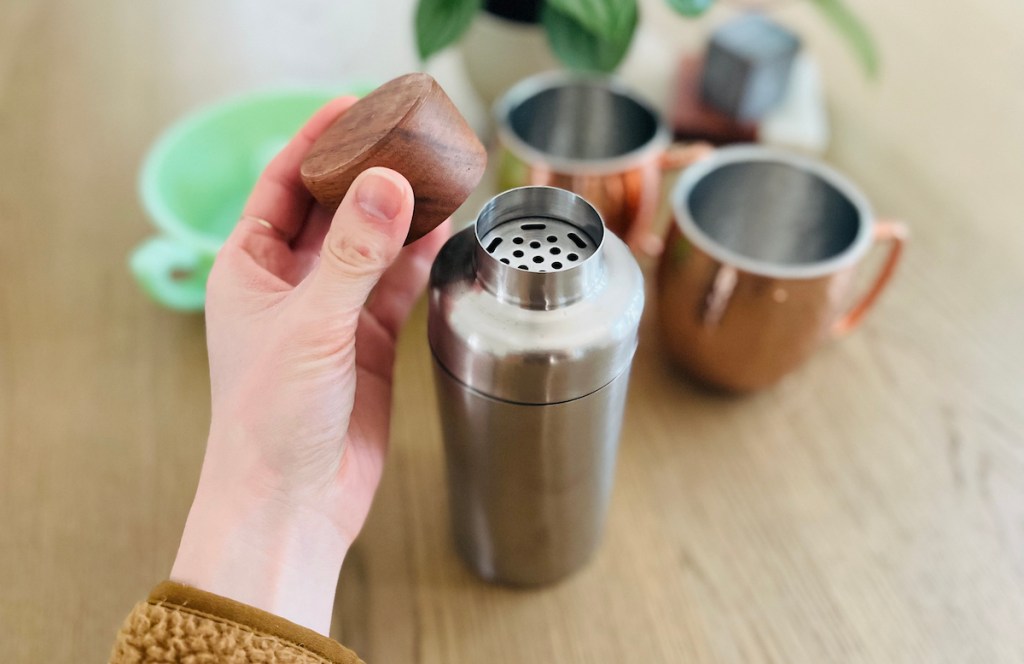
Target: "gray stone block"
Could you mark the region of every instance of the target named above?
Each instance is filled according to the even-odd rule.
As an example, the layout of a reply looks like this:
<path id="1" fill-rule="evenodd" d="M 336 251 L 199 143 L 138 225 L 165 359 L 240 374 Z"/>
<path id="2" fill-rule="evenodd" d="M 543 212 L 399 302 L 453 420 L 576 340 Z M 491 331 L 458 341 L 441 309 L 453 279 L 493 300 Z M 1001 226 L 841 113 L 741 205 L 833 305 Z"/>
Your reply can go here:
<path id="1" fill-rule="evenodd" d="M 741 122 L 758 121 L 779 103 L 785 94 L 793 61 L 800 48 L 800 40 L 793 32 L 759 14 L 748 14 L 723 25 L 713 33 L 706 56 L 700 91 L 705 102 Z"/>

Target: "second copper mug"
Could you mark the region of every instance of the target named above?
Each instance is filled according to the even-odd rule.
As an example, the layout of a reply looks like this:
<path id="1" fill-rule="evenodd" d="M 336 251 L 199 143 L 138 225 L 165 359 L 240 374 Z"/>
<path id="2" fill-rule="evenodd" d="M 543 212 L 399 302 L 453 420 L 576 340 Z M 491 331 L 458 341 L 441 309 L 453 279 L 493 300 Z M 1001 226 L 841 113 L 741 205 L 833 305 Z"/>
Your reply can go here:
<path id="1" fill-rule="evenodd" d="M 866 198 L 850 181 L 824 164 L 776 149 L 745 145 L 718 149 L 685 171 L 672 194 L 674 219 L 658 271 L 657 300 L 663 343 L 669 355 L 697 380 L 731 391 L 746 391 L 770 385 L 802 363 L 824 339 L 843 335 L 857 325 L 883 290 L 900 259 L 907 232 L 902 223 L 877 220 Z M 851 284 L 855 269 L 875 242 L 888 242 L 889 249 L 879 273 L 863 295 L 851 303 Z"/>
<path id="2" fill-rule="evenodd" d="M 495 116 L 500 147 L 498 182 L 499 191 L 529 185 L 548 185 L 572 191 L 597 207 L 607 227 L 633 248 L 657 254 L 662 241 L 650 231 L 661 194 L 664 171 L 684 167 L 711 149 L 703 144 L 673 145 L 670 132 L 654 107 L 618 79 L 601 75 L 556 71 L 530 77 L 513 86 L 495 105 Z"/>

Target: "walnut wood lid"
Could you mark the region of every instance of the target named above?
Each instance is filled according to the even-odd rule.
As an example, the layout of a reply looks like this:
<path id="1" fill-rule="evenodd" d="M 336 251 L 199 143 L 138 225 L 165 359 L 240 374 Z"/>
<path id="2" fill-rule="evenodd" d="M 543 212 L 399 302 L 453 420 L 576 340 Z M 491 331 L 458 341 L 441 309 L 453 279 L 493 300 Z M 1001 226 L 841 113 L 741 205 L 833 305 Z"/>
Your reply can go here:
<path id="1" fill-rule="evenodd" d="M 319 137 L 302 163 L 301 174 L 306 187 L 321 204 L 334 208 L 338 205 L 356 177 L 367 168 L 380 166 L 390 168 L 402 174 L 411 184 L 415 197 L 414 212 L 406 244 L 423 236 L 447 218 L 465 201 L 481 179 L 486 166 L 486 150 L 445 92 L 431 76 L 421 73 L 412 73 L 397 78 L 383 85 L 356 103 Z"/>

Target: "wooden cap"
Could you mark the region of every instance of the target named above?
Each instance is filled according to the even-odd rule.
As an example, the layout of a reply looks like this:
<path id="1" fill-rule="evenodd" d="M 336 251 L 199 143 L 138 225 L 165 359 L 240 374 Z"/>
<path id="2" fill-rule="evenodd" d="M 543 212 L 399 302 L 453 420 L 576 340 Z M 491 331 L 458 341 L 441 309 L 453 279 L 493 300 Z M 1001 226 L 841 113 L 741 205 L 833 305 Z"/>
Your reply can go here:
<path id="1" fill-rule="evenodd" d="M 321 204 L 335 209 L 357 176 L 370 167 L 386 167 L 401 173 L 411 184 L 415 197 L 414 212 L 406 245 L 428 233 L 448 217 L 465 201 L 481 179 L 486 166 L 486 150 L 450 99 L 434 79 L 427 74 L 415 73 L 399 77 L 381 86 L 352 106 L 319 137 L 302 163 L 301 175 L 307 188 Z"/>

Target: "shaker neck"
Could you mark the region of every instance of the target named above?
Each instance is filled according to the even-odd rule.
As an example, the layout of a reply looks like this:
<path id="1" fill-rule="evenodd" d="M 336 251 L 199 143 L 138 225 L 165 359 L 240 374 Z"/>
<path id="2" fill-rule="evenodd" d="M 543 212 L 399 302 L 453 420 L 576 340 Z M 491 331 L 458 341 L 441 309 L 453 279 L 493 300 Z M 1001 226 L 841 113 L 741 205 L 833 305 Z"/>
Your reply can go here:
<path id="1" fill-rule="evenodd" d="M 597 210 L 580 196 L 555 187 L 529 186 L 506 191 L 492 198 L 479 213 L 475 226 L 475 266 L 477 280 L 498 299 L 527 309 L 550 310 L 569 305 L 600 289 L 605 279 L 604 224 Z"/>

